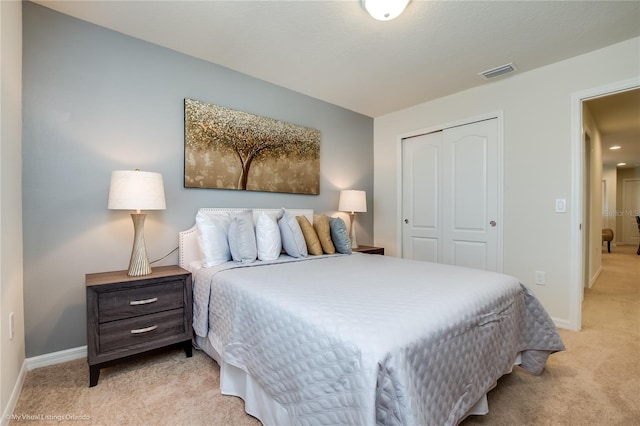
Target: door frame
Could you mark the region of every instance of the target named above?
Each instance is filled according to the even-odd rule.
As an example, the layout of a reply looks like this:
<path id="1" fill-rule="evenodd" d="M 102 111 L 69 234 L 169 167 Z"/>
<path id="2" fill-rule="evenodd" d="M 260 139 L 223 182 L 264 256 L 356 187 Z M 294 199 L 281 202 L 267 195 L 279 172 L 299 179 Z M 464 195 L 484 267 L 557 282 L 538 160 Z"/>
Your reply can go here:
<path id="1" fill-rule="evenodd" d="M 571 230 L 570 236 L 571 242 L 570 265 L 569 323 L 567 328 L 577 331 L 581 330 L 582 318 L 582 303 L 584 276 L 584 261 L 583 250 L 584 244 L 582 228 L 589 225 L 583 223 L 583 209 L 584 191 L 590 189 L 584 187 L 584 148 L 583 112 L 582 103 L 587 100 L 601 97 L 633 89 L 640 88 L 640 78 L 633 78 L 578 92 L 574 92 L 571 96 L 571 147 L 572 153 L 571 168 L 572 172 L 571 201 L 573 213 L 570 220 Z"/>
<path id="2" fill-rule="evenodd" d="M 583 263 L 583 284 L 583 291 L 582 300 L 584 297 L 584 288 L 590 288 L 592 285 L 590 270 L 591 260 L 591 234 L 590 230 L 591 218 L 591 189 L 590 185 L 591 181 L 591 153 L 593 141 L 588 129 L 583 129 L 582 135 L 583 153 L 582 163 L 583 177 L 582 187 L 586 190 L 582 193 L 583 197 L 581 206 L 583 210 L 582 227 L 583 251 L 582 255 Z"/>
<path id="3" fill-rule="evenodd" d="M 461 126 L 492 119 L 497 119 L 497 168 L 497 182 L 498 186 L 497 191 L 498 206 L 497 213 L 497 221 L 499 225 L 497 231 L 497 272 L 503 272 L 504 234 L 504 161 L 504 114 L 503 110 L 499 110 L 491 112 L 431 126 L 400 134 L 397 138 L 397 179 L 398 185 L 397 189 L 396 216 L 399 219 L 396 226 L 396 236 L 397 234 L 396 246 L 400 257 L 403 257 L 403 247 L 402 218 L 403 198 L 402 194 L 403 182 L 403 164 L 402 141 L 405 138 L 415 137 L 435 132 L 442 131 L 448 128 Z"/>

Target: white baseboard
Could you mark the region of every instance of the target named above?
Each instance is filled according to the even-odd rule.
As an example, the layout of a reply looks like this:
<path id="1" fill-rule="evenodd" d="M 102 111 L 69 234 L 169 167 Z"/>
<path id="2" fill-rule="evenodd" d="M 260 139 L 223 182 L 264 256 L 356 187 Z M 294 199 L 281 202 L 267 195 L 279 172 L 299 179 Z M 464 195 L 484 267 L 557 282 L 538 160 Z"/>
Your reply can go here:
<path id="1" fill-rule="evenodd" d="M 86 358 L 87 352 L 87 346 L 84 346 L 29 358 L 25 359 L 23 363 L 9 400 L 0 420 L 0 426 L 4 426 L 8 425 L 16 405 L 19 396 L 22 389 L 27 372 L 40 367 L 44 367 L 82 358 Z"/>
<path id="2" fill-rule="evenodd" d="M 25 360 L 28 371 L 38 368 L 57 364 L 77 359 L 84 358 L 87 356 L 87 346 L 80 347 L 65 350 L 29 358 Z"/>
<path id="3" fill-rule="evenodd" d="M 18 376 L 9 400 L 5 408 L 1 419 L 0 420 L 0 425 L 4 426 L 8 425 L 18 400 L 27 372 L 27 365 L 26 360 L 23 363 Z"/>
<path id="4" fill-rule="evenodd" d="M 596 281 L 601 273 L 602 269 L 600 266 L 592 278 L 591 278 L 589 282 L 588 287 L 590 289 Z"/>
<path id="5" fill-rule="evenodd" d="M 569 320 L 564 319 L 552 318 L 552 320 L 557 328 L 575 331 L 577 331 L 571 327 L 571 324 Z"/>

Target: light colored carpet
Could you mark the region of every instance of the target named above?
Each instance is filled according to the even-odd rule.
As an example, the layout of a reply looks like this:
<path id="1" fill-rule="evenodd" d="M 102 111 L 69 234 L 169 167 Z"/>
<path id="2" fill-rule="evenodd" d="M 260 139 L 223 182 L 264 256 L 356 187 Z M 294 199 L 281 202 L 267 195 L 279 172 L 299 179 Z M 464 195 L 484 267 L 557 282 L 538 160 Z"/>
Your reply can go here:
<path id="1" fill-rule="evenodd" d="M 610 254 L 603 250 L 602 272 L 592 287 L 585 290 L 583 305 L 583 329 L 579 332 L 559 330 L 567 351 L 554 354 L 550 357 L 544 372 L 539 376 L 533 376 L 518 368 L 500 380 L 497 387 L 488 395 L 490 414 L 482 417 L 471 417 L 463 422 L 464 426 L 479 425 L 640 425 L 640 257 L 635 254 L 636 247 L 619 246 L 613 248 Z"/>
<path id="2" fill-rule="evenodd" d="M 10 425 L 23 424 L 31 416 L 59 416 L 50 420 L 38 420 L 38 424 L 73 425 L 77 426 L 94 425 L 260 425 L 259 421 L 244 413 L 244 402 L 239 398 L 221 395 L 219 389 L 219 369 L 216 363 L 201 351 L 194 351 L 193 358 L 186 358 L 183 349 L 171 349 L 159 353 L 101 370 L 98 386 L 88 388 L 88 368 L 86 359 L 72 361 L 62 364 L 36 369 L 28 373 Z"/>
<path id="3" fill-rule="evenodd" d="M 489 393 L 489 415 L 467 418 L 461 425 L 625 425 L 638 424 L 640 417 L 640 256 L 635 255 L 635 247 L 617 246 L 608 254 L 604 249 L 602 273 L 592 289 L 586 290 L 583 308 L 583 330 L 579 332 L 559 331 L 568 350 L 552 355 L 542 376 L 533 376 L 518 368 L 500 380 L 497 387 Z M 14 413 L 19 418 L 11 421 L 9 425 L 20 425 L 29 419 L 38 424 L 75 425 L 259 425 L 258 421 L 244 412 L 243 401 L 239 398 L 221 395 L 219 389 L 219 370 L 217 364 L 201 352 L 195 350 L 193 358 L 186 358 L 180 349 L 161 353 L 102 370 L 98 386 L 88 388 L 88 368 L 85 359 L 33 370 L 28 373 Z"/>

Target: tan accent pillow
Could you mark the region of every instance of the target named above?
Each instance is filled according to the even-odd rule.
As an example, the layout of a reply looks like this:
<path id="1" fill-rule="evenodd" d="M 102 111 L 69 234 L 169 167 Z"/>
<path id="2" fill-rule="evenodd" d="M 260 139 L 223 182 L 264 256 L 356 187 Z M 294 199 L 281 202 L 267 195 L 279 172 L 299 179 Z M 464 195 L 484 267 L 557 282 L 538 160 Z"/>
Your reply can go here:
<path id="1" fill-rule="evenodd" d="M 302 231 L 307 247 L 309 254 L 314 255 L 322 255 L 323 253 L 322 247 L 320 241 L 316 232 L 306 216 L 295 216 Z"/>
<path id="2" fill-rule="evenodd" d="M 323 251 L 327 254 L 334 254 L 336 250 L 331 238 L 330 224 L 328 218 L 325 214 L 320 215 L 314 215 L 313 218 L 314 219 L 313 226 L 316 232 L 321 244 Z"/>

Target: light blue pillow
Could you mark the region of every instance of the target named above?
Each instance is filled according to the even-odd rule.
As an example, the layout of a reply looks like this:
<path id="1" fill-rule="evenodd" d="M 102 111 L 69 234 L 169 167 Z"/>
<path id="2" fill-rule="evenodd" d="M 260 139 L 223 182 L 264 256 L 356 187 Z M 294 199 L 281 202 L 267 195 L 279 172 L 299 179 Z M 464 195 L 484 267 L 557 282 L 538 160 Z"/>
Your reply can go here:
<path id="1" fill-rule="evenodd" d="M 308 253 L 306 243 L 301 229 L 295 216 L 283 208 L 283 215 L 278 221 L 278 225 L 280 229 L 282 244 L 285 251 L 289 256 L 298 258 L 301 257 L 307 257 Z"/>
<path id="2" fill-rule="evenodd" d="M 236 262 L 241 263 L 251 263 L 256 261 L 257 257 L 257 250 L 256 237 L 253 222 L 253 215 L 251 211 L 239 213 L 231 220 L 228 233 L 229 239 L 229 247 L 232 259 Z"/>
<path id="3" fill-rule="evenodd" d="M 330 231 L 332 240 L 334 244 L 335 248 L 338 253 L 347 254 L 352 254 L 351 243 L 346 226 L 345 222 L 340 218 L 328 217 L 330 225 Z"/>

